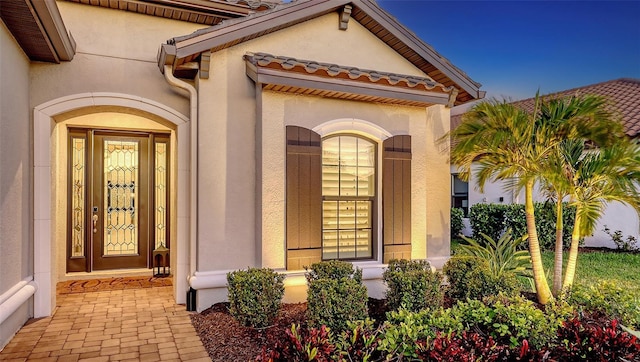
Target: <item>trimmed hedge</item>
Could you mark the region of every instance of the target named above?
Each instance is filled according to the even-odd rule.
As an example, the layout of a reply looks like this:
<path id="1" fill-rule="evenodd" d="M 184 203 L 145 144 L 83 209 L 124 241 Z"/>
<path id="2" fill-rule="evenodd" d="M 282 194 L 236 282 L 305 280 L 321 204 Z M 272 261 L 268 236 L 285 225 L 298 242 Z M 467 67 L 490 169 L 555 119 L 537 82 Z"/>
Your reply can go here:
<path id="1" fill-rule="evenodd" d="M 507 295 L 515 295 L 519 289 L 519 283 L 515 275 L 507 272 L 500 277 L 493 276 L 491 272 L 487 261 L 476 257 L 466 256 L 454 256 L 447 261 L 443 268 L 443 272 L 447 277 L 449 284 L 447 291 L 450 297 L 457 300 L 476 299 L 481 299 L 487 296 L 503 293 Z"/>
<path id="2" fill-rule="evenodd" d="M 362 269 L 354 268 L 350 263 L 342 261 L 326 261 L 313 264 L 307 271 L 306 276 L 309 285 L 307 299 L 307 315 L 309 327 L 319 327 L 324 325 L 334 332 L 339 333 L 347 329 L 347 321 L 364 320 L 368 315 L 367 304 L 368 300 L 367 289 L 362 283 Z"/>
<path id="3" fill-rule="evenodd" d="M 526 227 L 526 216 L 523 204 L 476 204 L 471 206 L 469 214 L 470 222 L 473 232 L 473 238 L 477 240 L 482 240 L 479 233 L 483 233 L 497 240 L 504 231 L 511 228 L 515 237 L 517 237 L 527 234 Z M 555 226 L 556 222 L 555 207 L 555 203 L 545 202 L 535 202 L 534 209 L 540 246 L 544 250 L 553 250 L 555 246 Z M 566 247 L 570 244 L 572 230 L 575 218 L 575 207 L 568 206 L 568 203 L 563 203 L 563 239 Z"/>
<path id="4" fill-rule="evenodd" d="M 231 315 L 243 325 L 256 328 L 262 328 L 270 325 L 275 318 L 280 308 L 282 299 L 284 295 L 284 275 L 277 273 L 271 269 L 266 268 L 262 269 L 254 268 L 250 268 L 247 270 L 241 270 L 227 273 L 228 293 Z"/>
<path id="5" fill-rule="evenodd" d="M 464 226 L 463 220 L 464 214 L 463 209 L 459 208 L 451 208 L 451 223 L 450 228 L 451 234 L 451 238 L 458 238 L 461 233 Z"/>
<path id="6" fill-rule="evenodd" d="M 400 308 L 406 309 L 412 311 L 418 311 L 428 307 L 432 308 L 436 308 L 442 305 L 444 294 L 441 288 L 443 278 L 441 274 L 437 272 L 432 272 L 430 264 L 426 261 L 415 261 L 392 259 L 383 274 L 383 279 L 388 287 L 386 294 L 387 304 L 390 310 L 396 310 Z"/>

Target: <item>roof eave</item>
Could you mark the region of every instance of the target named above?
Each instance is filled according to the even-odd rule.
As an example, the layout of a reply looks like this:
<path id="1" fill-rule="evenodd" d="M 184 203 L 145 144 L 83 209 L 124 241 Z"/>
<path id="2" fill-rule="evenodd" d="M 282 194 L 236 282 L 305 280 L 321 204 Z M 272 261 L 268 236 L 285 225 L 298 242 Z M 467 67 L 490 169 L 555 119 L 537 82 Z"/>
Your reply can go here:
<path id="1" fill-rule="evenodd" d="M 11 33 L 30 60 L 56 63 L 72 60 L 75 54 L 76 43 L 67 31 L 57 6 L 55 0 L 16 0 L 14 1 L 0 3 L 0 16 Z"/>
<path id="2" fill-rule="evenodd" d="M 58 8 L 56 4 L 55 0 L 30 0 L 46 33 L 49 38 L 58 57 L 62 61 L 71 61 L 75 55 L 76 47 L 75 41 L 69 32 L 67 31 Z"/>

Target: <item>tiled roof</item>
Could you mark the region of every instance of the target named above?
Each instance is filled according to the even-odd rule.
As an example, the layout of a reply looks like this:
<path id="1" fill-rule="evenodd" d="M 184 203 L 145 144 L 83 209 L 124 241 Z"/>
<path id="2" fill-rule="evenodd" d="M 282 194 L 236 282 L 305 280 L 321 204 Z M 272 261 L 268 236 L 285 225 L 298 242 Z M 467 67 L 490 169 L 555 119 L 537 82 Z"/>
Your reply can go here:
<path id="1" fill-rule="evenodd" d="M 609 81 L 571 89 L 547 95 L 544 96 L 552 98 L 589 94 L 601 96 L 609 100 L 610 110 L 620 116 L 625 129 L 626 134 L 632 137 L 640 137 L 640 79 L 621 78 Z M 528 111 L 533 111 L 535 98 L 512 102 Z M 462 118 L 462 114 L 451 116 L 451 129 L 455 129 L 461 122 Z"/>
<path id="2" fill-rule="evenodd" d="M 315 61 L 298 59 L 286 56 L 276 56 L 265 53 L 248 53 L 243 57 L 247 63 L 247 75 L 256 82 L 262 84 L 264 90 L 274 91 L 350 100 L 420 107 L 428 107 L 434 104 L 444 104 L 451 107 L 457 96 L 459 90 L 452 86 L 448 87 L 435 81 L 429 77 L 421 77 L 363 69 L 355 67 Z"/>
<path id="3" fill-rule="evenodd" d="M 345 66 L 328 63 L 298 59 L 282 56 L 276 56 L 264 53 L 247 54 L 245 58 L 254 64 L 262 67 L 277 68 L 301 72 L 334 78 L 342 78 L 366 82 L 377 83 L 408 88 L 413 88 L 426 91 L 435 91 L 443 93 L 450 93 L 456 88 L 452 87 L 447 87 L 440 83 L 438 83 L 429 77 L 421 77 L 370 70 L 362 69 L 350 66 Z"/>

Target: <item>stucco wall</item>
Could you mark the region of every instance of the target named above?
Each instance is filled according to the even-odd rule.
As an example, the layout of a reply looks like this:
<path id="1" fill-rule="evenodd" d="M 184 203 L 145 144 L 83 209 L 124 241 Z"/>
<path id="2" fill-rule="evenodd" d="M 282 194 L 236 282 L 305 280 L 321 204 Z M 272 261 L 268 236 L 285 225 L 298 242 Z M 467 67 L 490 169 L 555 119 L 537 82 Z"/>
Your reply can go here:
<path id="1" fill-rule="evenodd" d="M 411 254 L 416 258 L 424 258 L 427 253 L 426 239 L 434 240 L 433 253 L 448 253 L 448 219 L 449 197 L 441 197 L 449 194 L 449 169 L 446 155 L 435 155 L 438 151 L 433 140 L 448 131 L 449 113 L 447 109 L 426 112 L 424 108 L 398 107 L 265 92 L 262 97 L 256 96 L 255 84 L 246 75 L 246 66 L 242 56 L 248 52 L 260 52 L 411 75 L 425 75 L 355 21 L 350 21 L 348 31 L 339 31 L 337 13 L 327 15 L 269 35 L 211 54 L 211 79 L 199 81 L 199 224 L 198 271 L 235 269 L 257 264 L 278 268 L 284 268 L 284 152 L 284 126 L 290 124 L 311 128 L 335 119 L 356 118 L 375 123 L 391 134 L 411 134 L 413 138 L 413 224 L 412 237 L 415 242 Z M 261 155 L 269 157 L 262 165 L 256 164 L 256 138 L 264 135 Z M 263 201 L 263 220 L 256 220 L 255 209 Z M 262 129 L 256 137 L 256 119 L 261 119 Z M 425 171 L 429 167 L 443 170 L 442 174 Z M 262 190 L 263 199 L 256 200 L 256 188 Z M 266 173 L 256 177 L 256 169 Z M 427 193 L 432 184 L 437 191 Z M 260 108 L 256 102 L 257 98 L 263 100 Z M 256 221 L 264 227 L 255 229 Z M 264 184 L 256 184 L 256 180 L 263 180 Z M 427 224 L 434 228 L 427 231 Z"/>
<path id="2" fill-rule="evenodd" d="M 31 187 L 30 139 L 29 94 L 29 61 L 5 26 L 0 21 L 0 191 L 0 295 L 28 276 L 32 275 L 32 236 L 30 230 L 32 210 Z M 0 326 L 0 349 L 6 344 L 10 338 L 31 314 L 26 304 Z"/>
<path id="3" fill-rule="evenodd" d="M 159 46 L 168 39 L 178 35 L 190 33 L 204 26 L 195 24 L 117 10 L 66 2 L 57 2 L 63 21 L 77 43 L 76 55 L 72 61 L 59 64 L 33 63 L 31 71 L 31 107 L 64 96 L 89 92 L 112 92 L 136 95 L 159 102 L 177 110 L 189 116 L 188 99 L 175 93 L 163 78 L 158 69 L 156 58 Z"/>

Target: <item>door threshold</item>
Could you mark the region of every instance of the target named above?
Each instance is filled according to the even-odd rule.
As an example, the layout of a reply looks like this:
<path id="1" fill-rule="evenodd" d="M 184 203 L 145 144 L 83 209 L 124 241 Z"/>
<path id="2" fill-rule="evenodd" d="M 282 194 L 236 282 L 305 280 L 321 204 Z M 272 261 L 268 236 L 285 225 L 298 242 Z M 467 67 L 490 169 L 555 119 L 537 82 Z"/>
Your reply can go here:
<path id="1" fill-rule="evenodd" d="M 146 268 L 137 268 L 135 269 L 125 269 L 107 270 L 103 270 L 88 272 L 75 272 L 67 273 L 63 276 L 60 277 L 58 281 L 83 280 L 95 279 L 124 277 L 145 276 L 153 277 L 153 270 Z"/>

